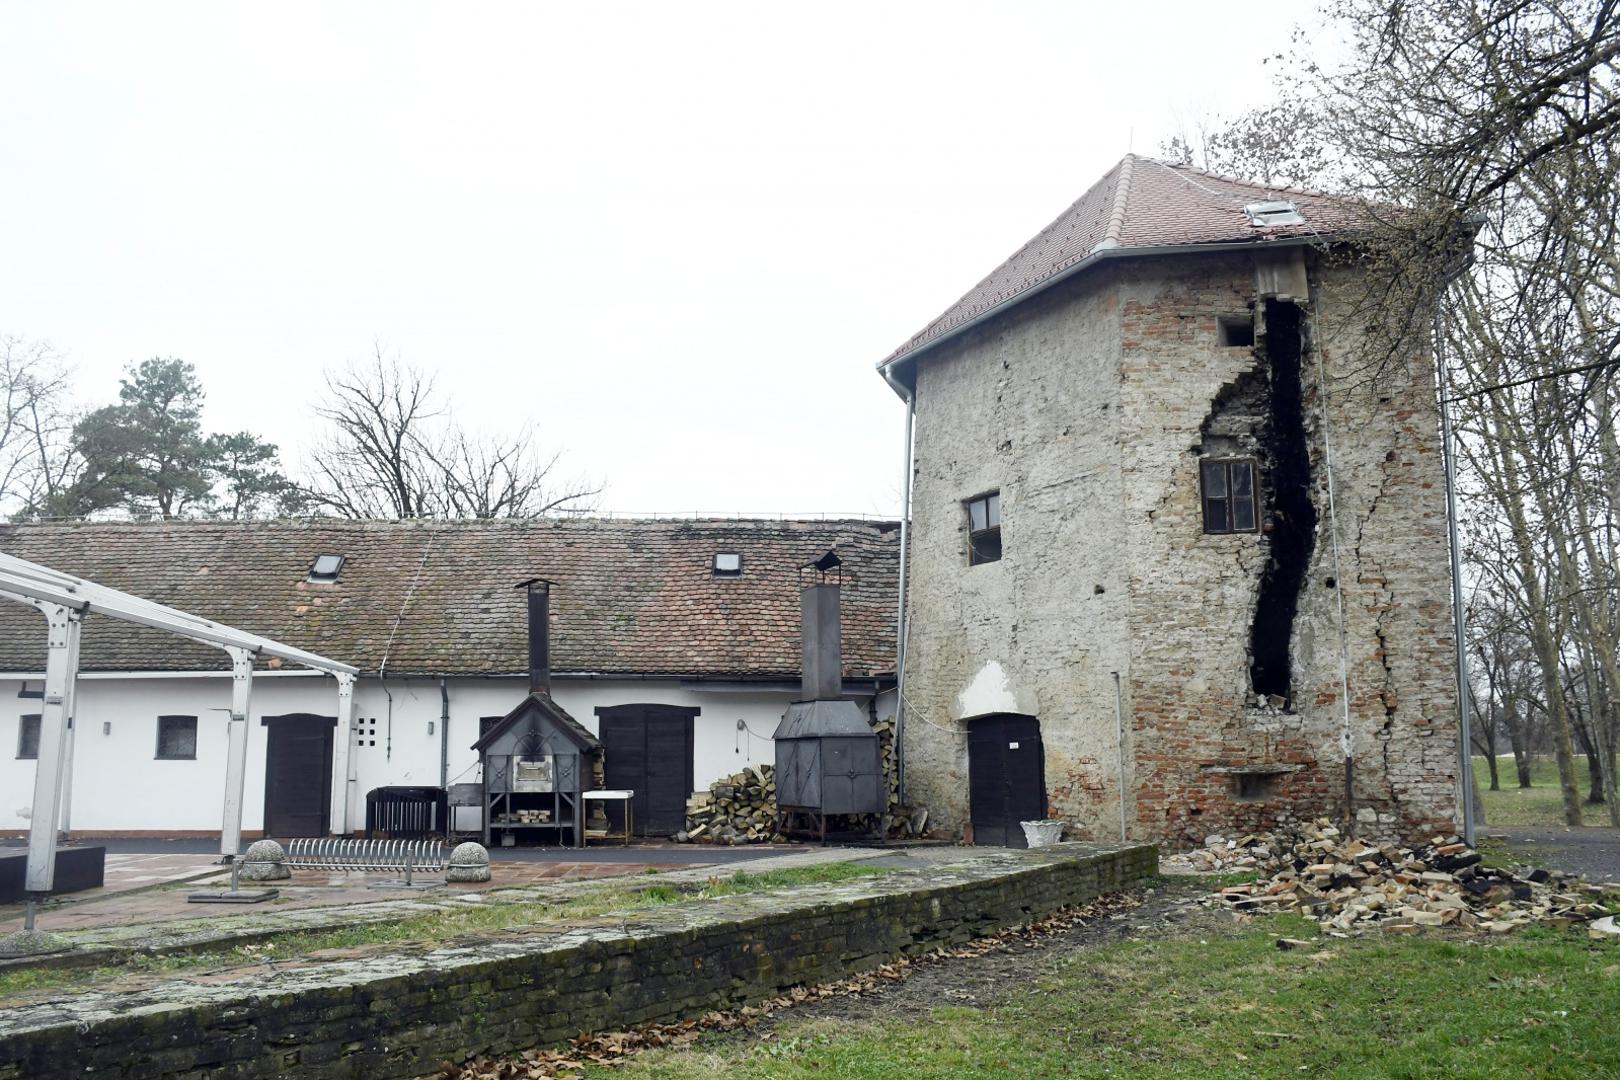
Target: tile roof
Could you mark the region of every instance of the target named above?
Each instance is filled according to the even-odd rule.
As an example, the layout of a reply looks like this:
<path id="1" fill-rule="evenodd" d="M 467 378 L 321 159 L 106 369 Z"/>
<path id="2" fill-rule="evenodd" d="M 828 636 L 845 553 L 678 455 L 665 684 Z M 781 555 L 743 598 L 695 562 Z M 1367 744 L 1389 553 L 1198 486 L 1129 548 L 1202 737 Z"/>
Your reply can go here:
<path id="1" fill-rule="evenodd" d="M 1263 243 L 1336 232 L 1356 224 L 1359 205 L 1345 198 L 1290 188 L 1271 188 L 1137 155 L 1127 155 L 1062 214 L 953 305 L 883 361 L 885 366 L 952 334 L 966 324 L 1063 273 L 1096 252 L 1204 244 Z M 1246 204 L 1282 198 L 1295 202 L 1306 221 L 1303 225 L 1254 226 L 1243 209 Z"/>
<path id="2" fill-rule="evenodd" d="M 860 521 L 695 520 L 576 518 L 533 522 L 209 522 L 22 524 L 0 526 L 0 550 L 376 672 L 387 656 L 387 672 L 403 674 L 517 674 L 526 670 L 526 605 L 518 582 L 538 576 L 552 580 L 552 664 L 554 672 L 796 678 L 800 664 L 797 568 L 836 544 L 843 561 L 843 610 L 845 675 L 862 678 L 894 669 L 894 620 L 899 544 L 895 525 Z M 224 652 L 93 615 L 86 619 L 81 648 L 82 670 L 210 670 L 228 667 Z M 43 671 L 45 623 L 33 609 L 0 602 L 0 671 Z M 311 584 L 305 580 L 317 554 L 345 556 L 336 584 Z M 716 551 L 741 552 L 744 572 L 735 579 L 715 577 L 711 562 Z"/>

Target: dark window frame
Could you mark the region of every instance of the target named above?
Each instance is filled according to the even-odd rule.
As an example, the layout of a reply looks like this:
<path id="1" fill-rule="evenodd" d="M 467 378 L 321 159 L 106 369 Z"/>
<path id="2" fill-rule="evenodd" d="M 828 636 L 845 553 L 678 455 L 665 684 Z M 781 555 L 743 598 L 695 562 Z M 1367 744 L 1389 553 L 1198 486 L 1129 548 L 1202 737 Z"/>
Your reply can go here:
<path id="1" fill-rule="evenodd" d="M 1202 527 L 1205 535 L 1230 535 L 1253 534 L 1261 531 L 1259 490 L 1259 469 L 1257 459 L 1244 456 L 1200 458 L 1199 465 Z M 1247 472 L 1247 494 L 1237 494 L 1238 483 L 1235 479 L 1234 466 L 1242 466 Z M 1219 484 L 1212 484 L 1211 467 L 1220 467 Z M 1239 524 L 1243 516 L 1240 512 L 1246 502 L 1248 524 Z"/>
<path id="2" fill-rule="evenodd" d="M 306 582 L 321 584 L 335 584 L 347 561 L 347 556 L 333 553 L 320 553 L 312 562 L 306 578 Z M 336 565 L 328 572 L 323 572 L 317 569 L 323 559 L 336 559 Z"/>
<path id="3" fill-rule="evenodd" d="M 166 714 L 157 717 L 154 760 L 183 761 L 193 761 L 197 759 L 198 719 L 196 715 Z M 191 734 L 191 752 L 187 754 L 165 752 L 164 732 L 166 723 L 174 721 L 189 721 Z"/>
<path id="4" fill-rule="evenodd" d="M 742 552 L 732 551 L 716 551 L 711 562 L 713 576 L 718 579 L 736 579 L 742 577 L 744 562 Z M 722 556 L 732 556 L 736 558 L 737 564 L 735 569 L 722 569 L 719 562 Z"/>
<path id="5" fill-rule="evenodd" d="M 995 489 L 965 500 L 963 506 L 968 518 L 968 561 L 970 566 L 1000 561 L 1003 556 L 1001 530 L 1002 522 L 1000 489 Z M 976 527 L 975 510 L 983 506 L 983 525 Z"/>
<path id="6" fill-rule="evenodd" d="M 16 753 L 17 760 L 37 760 L 41 738 L 42 724 L 42 713 L 20 715 Z M 28 737 L 30 725 L 32 728 L 32 753 L 25 753 L 29 741 Z"/>

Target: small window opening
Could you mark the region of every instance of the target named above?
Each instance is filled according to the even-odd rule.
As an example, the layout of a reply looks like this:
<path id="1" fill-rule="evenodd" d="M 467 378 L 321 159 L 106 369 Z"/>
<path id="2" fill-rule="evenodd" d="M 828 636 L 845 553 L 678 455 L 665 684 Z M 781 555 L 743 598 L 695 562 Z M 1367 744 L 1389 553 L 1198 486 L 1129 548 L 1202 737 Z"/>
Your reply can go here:
<path id="1" fill-rule="evenodd" d="M 970 565 L 999 561 L 1002 556 L 1000 503 L 999 492 L 994 492 L 968 501 L 966 505 L 969 519 Z"/>
<path id="2" fill-rule="evenodd" d="M 157 744 L 155 758 L 159 760 L 196 760 L 197 717 L 193 716 L 158 716 Z"/>
<path id="3" fill-rule="evenodd" d="M 19 760 L 38 759 L 42 714 L 25 714 L 20 717 L 19 733 L 16 756 Z"/>
<path id="4" fill-rule="evenodd" d="M 1237 800 L 1245 802 L 1260 802 L 1270 798 L 1273 792 L 1275 776 L 1270 774 L 1238 774 L 1236 778 L 1237 786 Z"/>
<path id="5" fill-rule="evenodd" d="M 1203 531 L 1207 534 L 1227 534 L 1259 531 L 1255 468 L 1254 459 L 1235 458 L 1231 459 L 1204 459 L 1201 463 L 1201 477 L 1203 500 Z"/>
<path id="6" fill-rule="evenodd" d="M 1244 209 L 1254 227 L 1265 227 L 1304 224 L 1306 220 L 1293 202 L 1285 200 L 1272 200 L 1247 204 Z"/>
<path id="7" fill-rule="evenodd" d="M 732 552 L 719 552 L 714 555 L 713 564 L 713 571 L 716 577 L 740 577 L 742 570 L 742 557 L 740 553 Z"/>
<path id="8" fill-rule="evenodd" d="M 1217 319 L 1219 344 L 1223 347 L 1243 347 L 1252 348 L 1255 343 L 1254 330 L 1252 318 L 1244 316 L 1222 316 Z"/>
<path id="9" fill-rule="evenodd" d="M 316 583 L 331 583 L 335 582 L 345 562 L 345 556 L 333 554 L 321 554 L 314 560 L 308 576 L 308 581 Z"/>

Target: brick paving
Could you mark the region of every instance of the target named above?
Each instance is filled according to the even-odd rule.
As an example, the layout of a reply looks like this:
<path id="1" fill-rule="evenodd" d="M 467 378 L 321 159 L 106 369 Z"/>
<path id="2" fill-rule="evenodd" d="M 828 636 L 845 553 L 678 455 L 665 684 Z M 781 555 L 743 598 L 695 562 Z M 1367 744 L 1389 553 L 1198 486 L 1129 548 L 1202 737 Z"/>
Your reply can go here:
<path id="1" fill-rule="evenodd" d="M 188 903 L 187 896 L 196 889 L 221 887 L 229 881 L 228 871 L 217 865 L 217 856 L 169 855 L 108 855 L 105 887 L 55 899 L 39 911 L 39 926 L 52 931 L 68 931 L 203 918 L 221 913 L 222 907 Z M 401 899 L 401 892 L 370 887 L 375 883 L 399 878 L 391 873 L 337 873 L 295 870 L 291 880 L 271 883 L 281 894 L 265 905 L 276 911 L 374 903 Z M 492 881 L 480 884 L 451 884 L 431 892 L 466 893 L 563 881 L 602 879 L 645 872 L 653 865 L 645 862 L 496 862 L 492 864 Z M 0 936 L 21 928 L 24 922 L 21 905 L 0 906 Z M 438 881 L 438 875 L 422 875 L 421 880 Z"/>

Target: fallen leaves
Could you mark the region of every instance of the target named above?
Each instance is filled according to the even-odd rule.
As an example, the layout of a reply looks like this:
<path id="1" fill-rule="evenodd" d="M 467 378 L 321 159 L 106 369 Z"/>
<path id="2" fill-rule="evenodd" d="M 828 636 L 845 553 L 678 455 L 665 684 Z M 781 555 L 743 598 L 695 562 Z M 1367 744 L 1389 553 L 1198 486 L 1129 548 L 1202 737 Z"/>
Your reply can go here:
<path id="1" fill-rule="evenodd" d="M 840 997 L 852 997 L 877 992 L 906 978 L 915 968 L 954 959 L 970 959 L 1018 946 L 1034 948 L 1046 938 L 1106 916 L 1115 916 L 1140 904 L 1140 897 L 1117 893 L 1078 907 L 1064 909 L 1029 923 L 948 948 L 940 947 L 914 957 L 901 957 L 868 971 L 829 983 L 795 987 L 762 1002 L 674 1023 L 649 1025 L 625 1031 L 580 1033 L 566 1047 L 528 1050 L 506 1059 L 480 1058 L 460 1065 L 445 1060 L 428 1080 L 579 1080 L 588 1066 L 620 1066 L 628 1056 L 650 1049 L 687 1047 L 705 1034 L 751 1029 L 765 1016 L 799 1005 Z"/>

